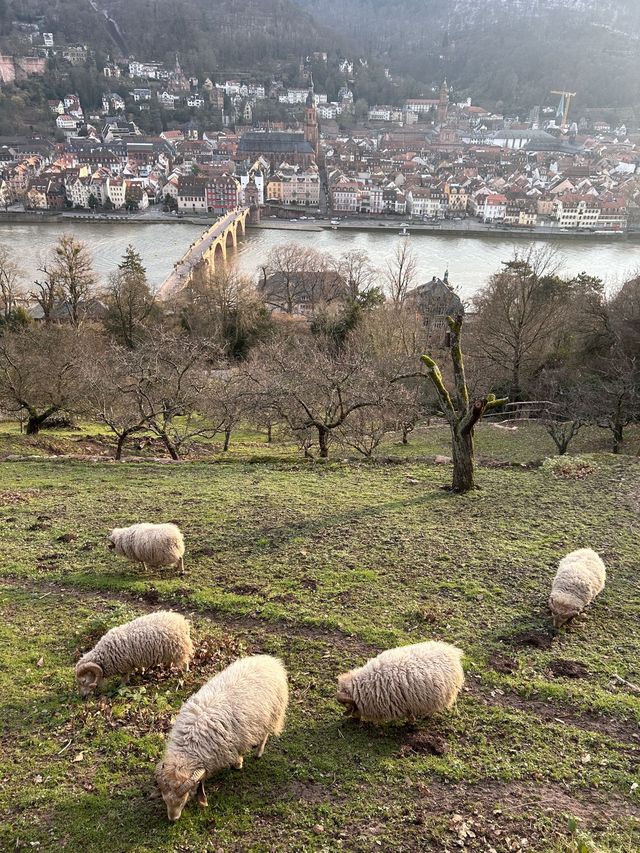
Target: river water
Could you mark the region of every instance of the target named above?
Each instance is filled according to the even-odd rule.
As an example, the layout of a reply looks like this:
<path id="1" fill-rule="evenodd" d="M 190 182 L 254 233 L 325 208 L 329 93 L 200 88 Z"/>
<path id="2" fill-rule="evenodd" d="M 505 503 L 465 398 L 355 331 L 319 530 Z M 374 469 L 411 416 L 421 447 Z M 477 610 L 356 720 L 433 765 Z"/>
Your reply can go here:
<path id="1" fill-rule="evenodd" d="M 114 223 L 70 222 L 66 224 L 0 224 L 0 243 L 10 246 L 19 257 L 26 286 L 38 275 L 38 267 L 61 233 L 69 231 L 88 244 L 94 256 L 95 269 L 103 283 L 116 266 L 130 242 L 141 255 L 153 288 L 160 285 L 176 261 L 203 230 L 203 226 L 180 223 L 119 224 Z M 418 281 L 426 281 L 434 275 L 442 276 L 448 268 L 450 280 L 463 298 L 469 298 L 500 266 L 501 262 L 510 258 L 516 247 L 522 251 L 532 244 L 527 238 L 507 238 L 499 236 L 458 237 L 454 235 L 418 234 L 414 232 L 409 239 L 418 261 Z M 383 233 L 324 230 L 313 231 L 250 229 L 233 260 L 243 273 L 254 276 L 271 248 L 287 242 L 293 242 L 337 255 L 355 249 L 367 252 L 374 267 L 383 268 L 402 238 L 393 230 Z M 564 273 L 571 275 L 584 271 L 602 278 L 610 289 L 616 288 L 640 268 L 640 243 L 599 240 L 576 240 L 567 238 L 549 241 L 557 248 Z"/>

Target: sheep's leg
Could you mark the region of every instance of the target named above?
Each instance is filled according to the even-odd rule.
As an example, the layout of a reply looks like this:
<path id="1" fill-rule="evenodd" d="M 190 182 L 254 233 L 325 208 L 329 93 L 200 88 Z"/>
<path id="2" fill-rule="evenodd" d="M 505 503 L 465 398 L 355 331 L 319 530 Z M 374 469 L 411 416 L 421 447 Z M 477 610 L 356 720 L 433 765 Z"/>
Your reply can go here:
<path id="1" fill-rule="evenodd" d="M 129 672 L 122 674 L 121 679 L 121 681 L 122 685 L 128 685 L 130 680 L 131 674 L 131 672 Z"/>
<path id="2" fill-rule="evenodd" d="M 265 747 L 269 737 L 269 734 L 266 734 L 263 740 L 259 746 L 258 749 L 257 756 L 258 758 L 262 757 L 263 753 L 264 753 Z"/>
<path id="3" fill-rule="evenodd" d="M 202 779 L 198 785 L 197 790 L 196 797 L 198 805 L 203 808 L 208 806 L 208 802 L 206 794 L 204 787 L 204 783 Z"/>
<path id="4" fill-rule="evenodd" d="M 180 574 L 184 575 L 185 572 L 184 567 L 184 562 L 183 557 L 180 557 L 177 564 L 178 569 Z"/>
<path id="5" fill-rule="evenodd" d="M 143 561 L 141 561 L 141 564 L 143 568 L 144 572 L 148 572 L 148 568 L 145 562 Z"/>
<path id="6" fill-rule="evenodd" d="M 243 757 L 239 756 L 237 760 L 232 766 L 234 769 L 241 770 L 243 767 Z"/>

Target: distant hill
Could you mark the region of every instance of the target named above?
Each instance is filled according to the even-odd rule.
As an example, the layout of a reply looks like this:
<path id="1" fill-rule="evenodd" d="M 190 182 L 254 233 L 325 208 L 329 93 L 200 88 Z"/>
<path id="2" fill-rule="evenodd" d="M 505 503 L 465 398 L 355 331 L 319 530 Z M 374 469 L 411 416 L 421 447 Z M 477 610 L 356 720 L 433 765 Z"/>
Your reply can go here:
<path id="1" fill-rule="evenodd" d="M 549 89 L 567 89 L 578 92 L 577 109 L 598 106 L 640 106 L 640 4 L 635 0 L 297 0 L 301 7 L 312 11 L 318 20 L 329 20 L 334 28 L 345 31 L 364 54 L 376 56 L 397 71 L 412 75 L 415 79 L 428 82 L 445 76 L 454 83 L 458 92 L 493 101 L 503 101 L 508 108 L 523 108 L 549 99 Z"/>
<path id="2" fill-rule="evenodd" d="M 290 0 L 0 0 L 9 10 L 4 19 L 38 23 L 41 31 L 50 31 L 61 40 L 88 43 L 103 53 L 123 48 L 143 59 L 172 60 L 178 52 L 185 69 L 214 70 L 219 67 L 250 67 L 275 61 L 298 61 L 304 53 L 324 46 L 330 37 L 311 15 Z"/>

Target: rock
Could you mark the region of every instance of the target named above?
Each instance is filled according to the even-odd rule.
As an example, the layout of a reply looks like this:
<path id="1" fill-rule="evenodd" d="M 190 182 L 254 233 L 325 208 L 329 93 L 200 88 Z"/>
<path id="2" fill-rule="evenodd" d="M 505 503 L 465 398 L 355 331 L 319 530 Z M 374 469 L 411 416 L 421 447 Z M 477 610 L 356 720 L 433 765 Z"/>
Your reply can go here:
<path id="1" fill-rule="evenodd" d="M 435 464 L 443 465 L 446 464 L 450 464 L 452 461 L 451 457 L 446 456 L 442 455 L 436 455 L 434 459 Z"/>
<path id="2" fill-rule="evenodd" d="M 324 826 L 321 824 L 315 824 L 313 828 L 313 832 L 318 835 L 324 833 Z"/>

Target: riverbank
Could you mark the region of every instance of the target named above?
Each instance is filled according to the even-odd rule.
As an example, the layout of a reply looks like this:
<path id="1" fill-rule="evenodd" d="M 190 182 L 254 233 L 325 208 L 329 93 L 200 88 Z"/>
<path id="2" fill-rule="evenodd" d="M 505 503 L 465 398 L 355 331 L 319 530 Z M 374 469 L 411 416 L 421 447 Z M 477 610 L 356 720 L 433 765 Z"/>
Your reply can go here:
<path id="1" fill-rule="evenodd" d="M 640 242 L 640 229 L 621 232 L 591 232 L 568 230 L 557 228 L 537 228 L 533 229 L 505 226 L 487 225 L 468 218 L 459 222 L 451 221 L 427 223 L 402 219 L 383 220 L 354 218 L 341 220 L 338 225 L 332 225 L 330 219 L 295 220 L 264 218 L 259 224 L 246 224 L 250 230 L 276 230 L 318 232 L 325 230 L 380 233 L 399 233 L 406 229 L 409 235 L 418 234 L 476 238 L 507 238 L 549 241 L 568 239 L 594 243 L 605 242 Z M 140 225 L 161 224 L 196 225 L 206 229 L 219 219 L 214 216 L 177 216 L 152 210 L 131 214 L 96 214 L 75 212 L 23 211 L 0 212 L 0 224 L 60 224 L 78 222 L 94 225 Z"/>

